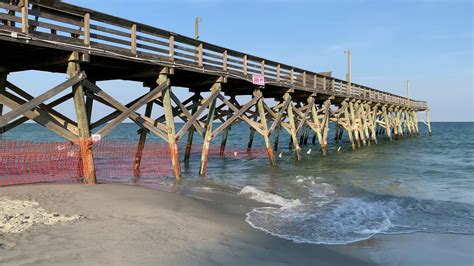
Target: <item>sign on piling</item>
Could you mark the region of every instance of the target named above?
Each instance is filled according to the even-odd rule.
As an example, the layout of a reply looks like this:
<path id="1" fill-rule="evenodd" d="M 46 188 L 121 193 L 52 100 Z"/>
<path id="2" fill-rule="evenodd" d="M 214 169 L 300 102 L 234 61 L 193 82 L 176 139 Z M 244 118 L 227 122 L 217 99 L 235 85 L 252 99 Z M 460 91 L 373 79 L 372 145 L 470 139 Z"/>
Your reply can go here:
<path id="1" fill-rule="evenodd" d="M 252 75 L 252 82 L 254 85 L 263 86 L 265 85 L 265 77 L 261 75 Z"/>

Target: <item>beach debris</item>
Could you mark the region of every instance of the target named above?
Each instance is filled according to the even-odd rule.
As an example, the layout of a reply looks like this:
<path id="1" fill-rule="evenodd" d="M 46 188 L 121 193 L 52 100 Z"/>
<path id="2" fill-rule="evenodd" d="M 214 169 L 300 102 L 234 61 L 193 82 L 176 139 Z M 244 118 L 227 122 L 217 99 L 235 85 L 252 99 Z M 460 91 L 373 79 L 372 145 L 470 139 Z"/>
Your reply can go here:
<path id="1" fill-rule="evenodd" d="M 21 233 L 27 230 L 34 225 L 51 225 L 63 222 L 68 222 L 83 218 L 83 216 L 75 215 L 68 216 L 57 213 L 50 213 L 43 208 L 39 207 L 39 203 L 34 201 L 17 200 L 13 200 L 5 198 L 0 198 L 0 233 Z"/>
<path id="2" fill-rule="evenodd" d="M 340 145 L 337 150 L 339 152 L 340 151 L 342 147 Z"/>
<path id="3" fill-rule="evenodd" d="M 277 156 L 280 158 L 282 158 L 283 152 L 282 152 Z"/>
<path id="4" fill-rule="evenodd" d="M 235 158 L 238 154 L 238 152 L 234 152 L 233 154 Z"/>
<path id="5" fill-rule="evenodd" d="M 311 154 L 312 149 L 310 148 L 307 152 L 307 154 Z"/>

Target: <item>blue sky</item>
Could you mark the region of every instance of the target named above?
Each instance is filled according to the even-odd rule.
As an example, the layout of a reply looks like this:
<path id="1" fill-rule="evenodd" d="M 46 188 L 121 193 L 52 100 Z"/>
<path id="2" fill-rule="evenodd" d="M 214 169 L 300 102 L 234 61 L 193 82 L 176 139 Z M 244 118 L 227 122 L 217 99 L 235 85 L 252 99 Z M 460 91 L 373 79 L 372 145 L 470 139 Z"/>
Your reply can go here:
<path id="1" fill-rule="evenodd" d="M 208 0 L 184 0 L 166 1 L 136 0 L 132 2 L 128 0 L 102 1 L 90 0 L 69 0 L 68 2 L 144 23 L 189 36 L 194 36 L 194 17 L 199 16 L 204 19 L 200 27 L 202 40 L 237 50 L 315 71 L 332 71 L 335 76 L 344 79 L 346 71 L 346 58 L 343 51 L 350 47 L 352 52 L 352 81 L 401 95 L 406 95 L 405 83 L 408 78 L 411 82 L 411 96 L 416 99 L 427 100 L 430 106 L 432 121 L 474 121 L 473 70 L 473 1 L 407 1 L 363 1 L 308 1 L 270 0 L 238 1 Z M 121 93 L 123 99 L 130 97 Z"/>

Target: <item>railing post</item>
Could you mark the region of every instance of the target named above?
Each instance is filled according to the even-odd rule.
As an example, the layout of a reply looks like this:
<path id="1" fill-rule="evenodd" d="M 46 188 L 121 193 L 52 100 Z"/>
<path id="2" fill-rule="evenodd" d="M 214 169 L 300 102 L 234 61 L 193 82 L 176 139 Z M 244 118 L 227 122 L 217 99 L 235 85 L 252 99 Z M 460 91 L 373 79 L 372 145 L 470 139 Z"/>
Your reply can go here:
<path id="1" fill-rule="evenodd" d="M 169 40 L 169 57 L 170 61 L 174 61 L 174 35 L 170 35 Z"/>
<path id="2" fill-rule="evenodd" d="M 313 87 L 316 92 L 317 89 L 317 76 L 318 75 L 314 74 L 313 81 Z"/>
<path id="3" fill-rule="evenodd" d="M 303 87 L 306 88 L 306 71 L 304 71 L 303 74 L 303 79 L 302 77 L 303 81 Z"/>
<path id="4" fill-rule="evenodd" d="M 90 13 L 86 13 L 84 16 L 84 45 L 89 46 L 90 46 Z"/>
<path id="5" fill-rule="evenodd" d="M 247 63 L 248 58 L 247 60 L 247 55 L 244 55 L 243 60 L 243 75 L 246 76 L 247 76 L 247 64 L 248 62 Z"/>
<path id="6" fill-rule="evenodd" d="M 228 53 L 226 49 L 223 53 L 223 71 L 226 72 L 228 71 Z"/>
<path id="7" fill-rule="evenodd" d="M 203 45 L 201 42 L 198 47 L 198 65 L 201 67 L 203 67 Z"/>
<path id="8" fill-rule="evenodd" d="M 281 68 L 280 64 L 277 64 L 276 71 L 277 78 L 277 82 L 280 82 L 280 68 Z"/>
<path id="9" fill-rule="evenodd" d="M 265 60 L 262 60 L 261 63 L 261 76 L 264 77 L 265 75 Z"/>
<path id="10" fill-rule="evenodd" d="M 137 54 L 137 35 L 136 37 L 137 32 L 137 28 L 136 24 L 133 24 L 131 28 L 131 52 L 133 56 L 136 56 Z"/>
<path id="11" fill-rule="evenodd" d="M 29 16 L 28 12 L 29 4 L 29 0 L 23 0 L 23 5 L 21 9 L 22 13 L 22 33 L 26 33 L 25 34 L 29 32 L 28 17 Z"/>
<path id="12" fill-rule="evenodd" d="M 294 84 L 294 68 L 292 68 L 290 74 L 290 83 L 293 84 Z"/>

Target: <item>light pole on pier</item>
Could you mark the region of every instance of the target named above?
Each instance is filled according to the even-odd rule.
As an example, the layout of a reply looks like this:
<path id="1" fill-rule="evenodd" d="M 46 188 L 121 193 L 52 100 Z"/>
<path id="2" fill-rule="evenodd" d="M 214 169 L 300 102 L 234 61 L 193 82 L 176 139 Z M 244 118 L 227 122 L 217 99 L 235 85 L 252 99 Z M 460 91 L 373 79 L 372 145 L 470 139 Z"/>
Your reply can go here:
<path id="1" fill-rule="evenodd" d="M 351 94 L 351 53 L 350 48 L 343 52 L 346 54 L 348 59 L 347 68 L 348 68 L 347 71 L 346 79 L 347 81 L 347 96 L 350 96 Z"/>
<path id="2" fill-rule="evenodd" d="M 198 17 L 196 17 L 195 22 L 195 39 L 198 40 L 199 38 L 199 23 L 202 22 L 202 18 Z"/>

